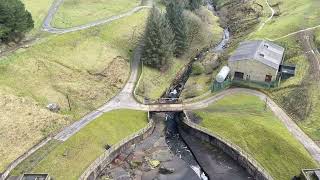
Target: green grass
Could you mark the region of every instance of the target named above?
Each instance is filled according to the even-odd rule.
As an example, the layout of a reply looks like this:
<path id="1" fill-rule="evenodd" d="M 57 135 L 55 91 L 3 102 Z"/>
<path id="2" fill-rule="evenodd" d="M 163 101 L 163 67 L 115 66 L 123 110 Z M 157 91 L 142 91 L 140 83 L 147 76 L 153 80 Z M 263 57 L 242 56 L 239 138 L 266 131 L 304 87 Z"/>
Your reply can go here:
<path id="1" fill-rule="evenodd" d="M 141 3 L 141 0 L 99 0 L 95 1 L 81 0 L 65 0 L 63 4 L 60 7 L 57 13 L 54 18 L 53 22 L 53 26 L 61 28 L 72 27 L 85 24 L 94 21 L 107 18 L 116 15 L 123 13 L 137 6 Z"/>
<path id="2" fill-rule="evenodd" d="M 276 38 L 298 30 L 313 26 L 320 25 L 320 11 L 317 10 L 320 8 L 320 2 L 317 0 L 273 0 L 271 4 L 275 4 L 276 2 L 280 2 L 279 9 L 275 7 L 276 11 L 280 12 L 280 16 L 275 16 L 272 21 L 266 24 L 262 30 L 254 33 L 252 35 L 260 38 Z"/>
<path id="3" fill-rule="evenodd" d="M 299 142 L 295 139 L 281 122 L 273 114 L 270 110 L 265 110 L 265 103 L 257 97 L 244 94 L 236 94 L 224 98 L 213 105 L 211 105 L 206 109 L 195 111 L 203 120 L 201 126 L 205 127 L 221 136 L 230 140 L 251 155 L 272 175 L 274 179 L 281 180 L 291 179 L 294 175 L 299 175 L 301 168 L 315 168 L 317 165 L 309 154 Z"/>
<path id="4" fill-rule="evenodd" d="M 320 28 L 318 29 L 316 29 L 315 32 L 315 42 L 318 49 L 320 50 Z"/>
<path id="5" fill-rule="evenodd" d="M 35 25 L 33 30 L 30 33 L 29 31 L 29 35 L 34 35 L 39 32 L 40 29 L 42 25 L 42 23 L 48 12 L 54 0 L 40 0 L 42 1 L 36 0 L 22 0 L 22 1 L 25 5 L 27 10 L 31 12 L 33 20 Z"/>
<path id="6" fill-rule="evenodd" d="M 0 120 L 0 143 L 0 157 L 3 157 L 0 163 L 0 173 L 10 163 L 47 135 L 58 130 L 64 126 L 81 117 L 87 113 L 100 106 L 115 95 L 124 85 L 130 72 L 130 62 L 132 51 L 136 45 L 138 37 L 133 35 L 134 30 L 138 34 L 143 31 L 145 22 L 148 12 L 146 9 L 133 15 L 113 22 L 107 25 L 97 27 L 77 32 L 60 35 L 50 36 L 44 39 L 27 49 L 22 49 L 8 56 L 0 59 L 0 111 L 1 115 Z M 48 103 L 56 103 L 61 106 L 61 110 L 60 114 L 52 113 L 45 108 Z M 69 109 L 68 98 L 70 103 L 71 111 Z"/>
<path id="7" fill-rule="evenodd" d="M 66 180 L 77 179 L 91 163 L 99 157 L 105 151 L 104 146 L 105 144 L 113 145 L 123 139 L 143 128 L 147 125 L 147 113 L 141 111 L 125 110 L 115 110 L 105 114 L 89 124 L 76 134 L 66 141 L 56 146 L 56 148 L 50 152 L 33 168 L 32 172 L 39 173 L 49 173 L 52 178 L 62 180 Z"/>
<path id="8" fill-rule="evenodd" d="M 296 65 L 297 68 L 295 77 L 289 79 L 281 82 L 281 87 L 268 91 L 267 92 L 276 102 L 284 108 L 287 112 L 297 123 L 313 140 L 318 141 L 320 140 L 320 122 L 318 118 L 320 114 L 319 105 L 320 105 L 317 82 L 310 76 L 312 72 L 310 72 L 308 59 L 299 43 L 297 36 L 293 36 L 285 38 L 276 41 L 276 43 L 286 48 L 285 59 L 284 63 Z M 292 32 L 309 27 L 315 26 L 320 24 L 320 14 L 318 10 L 320 6 L 320 2 L 315 0 L 272 0 L 271 5 L 280 2 L 279 8 L 275 7 L 277 13 L 280 12 L 280 16 L 275 16 L 271 22 L 267 23 L 265 27 L 260 31 L 253 32 L 247 39 L 262 39 L 271 38 L 271 39 L 280 37 Z M 319 42 L 319 30 L 316 30 L 315 37 L 316 37 L 315 42 Z"/>
<path id="9" fill-rule="evenodd" d="M 26 159 L 19 164 L 9 175 L 18 176 L 25 173 L 31 172 L 34 167 L 43 159 L 53 150 L 60 144 L 61 144 L 61 142 L 57 140 L 52 140 L 50 141 L 42 147 L 32 154 Z"/>
<path id="10" fill-rule="evenodd" d="M 143 66 L 143 70 L 140 82 L 138 87 L 137 88 L 137 94 L 144 97 L 147 97 L 154 100 L 159 98 L 166 90 L 170 85 L 172 81 L 185 64 L 188 62 L 180 59 L 173 59 L 171 63 L 170 68 L 164 72 L 162 72 L 156 69 L 148 67 L 149 66 Z"/>

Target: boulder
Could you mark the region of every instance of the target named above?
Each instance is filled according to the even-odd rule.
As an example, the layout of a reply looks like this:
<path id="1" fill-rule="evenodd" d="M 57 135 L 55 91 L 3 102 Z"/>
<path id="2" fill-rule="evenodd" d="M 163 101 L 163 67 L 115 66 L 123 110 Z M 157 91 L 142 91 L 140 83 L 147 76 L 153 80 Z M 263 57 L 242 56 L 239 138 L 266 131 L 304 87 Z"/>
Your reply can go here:
<path id="1" fill-rule="evenodd" d="M 175 169 L 174 168 L 170 168 L 163 166 L 162 165 L 159 169 L 159 173 L 162 174 L 170 174 L 174 173 Z"/>
<path id="2" fill-rule="evenodd" d="M 152 158 L 162 162 L 168 161 L 172 160 L 173 156 L 173 154 L 168 150 L 157 150 L 159 151 L 154 151 L 156 152 L 152 153 Z"/>
<path id="3" fill-rule="evenodd" d="M 150 160 L 149 163 L 153 169 L 154 168 L 155 168 L 159 166 L 160 165 L 160 161 L 156 160 Z"/>
<path id="4" fill-rule="evenodd" d="M 46 108 L 52 112 L 56 112 L 55 113 L 60 111 L 60 106 L 58 104 L 54 103 L 51 103 L 47 105 Z"/>

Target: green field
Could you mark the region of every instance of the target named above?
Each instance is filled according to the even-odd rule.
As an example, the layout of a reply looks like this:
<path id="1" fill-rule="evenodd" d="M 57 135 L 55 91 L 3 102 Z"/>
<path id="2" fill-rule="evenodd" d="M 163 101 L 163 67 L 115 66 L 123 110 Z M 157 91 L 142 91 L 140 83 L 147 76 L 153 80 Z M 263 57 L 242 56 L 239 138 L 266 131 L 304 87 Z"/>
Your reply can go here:
<path id="1" fill-rule="evenodd" d="M 269 38 L 271 39 L 283 36 L 289 33 L 302 29 L 309 27 L 315 26 L 320 24 L 320 12 L 319 10 L 320 6 L 320 2 L 317 0 L 272 0 L 270 4 L 273 5 L 279 3 L 279 6 L 272 7 L 276 10 L 276 16 L 268 23 L 265 26 L 262 30 L 254 33 L 254 37 L 265 38 Z"/>
<path id="2" fill-rule="evenodd" d="M 28 34 L 33 35 L 34 35 L 39 32 L 40 29 L 42 25 L 42 23 L 44 19 L 47 15 L 50 8 L 54 0 L 40 0 L 42 1 L 36 0 L 22 0 L 22 1 L 25 5 L 27 10 L 31 12 L 33 20 L 35 25 L 33 30 Z"/>
<path id="3" fill-rule="evenodd" d="M 52 25 L 59 28 L 73 27 L 78 25 L 82 25 L 88 23 L 98 20 L 107 18 L 116 15 L 123 13 L 137 6 L 141 3 L 141 0 L 99 0 L 95 1 L 81 0 L 65 0 L 59 9 L 53 20 Z"/>
<path id="4" fill-rule="evenodd" d="M 131 16 L 115 21 L 110 24 L 81 31 L 60 35 L 50 36 L 42 40 L 36 44 L 26 49 L 22 49 L 8 56 L 0 59 L 0 128 L 0 143 L 0 157 L 2 157 L 0 164 L 0 173 L 10 163 L 47 135 L 58 130 L 64 126 L 81 117 L 104 103 L 112 97 L 122 88 L 126 81 L 130 72 L 130 59 L 138 38 L 137 36 L 133 36 L 133 30 L 137 33 L 143 31 L 148 11 L 144 10 Z M 61 108 L 60 114 L 50 112 L 45 108 L 48 103 L 57 103 Z"/>
<path id="5" fill-rule="evenodd" d="M 304 168 L 315 168 L 317 165 L 310 155 L 304 148 L 291 134 L 286 128 L 273 114 L 270 110 L 265 110 L 265 102 L 261 101 L 258 97 L 244 94 L 235 94 L 222 99 L 205 109 L 196 111 L 194 112 L 202 119 L 201 126 L 205 127 L 221 136 L 230 140 L 251 155 L 272 175 L 274 179 L 281 180 L 285 180 L 290 179 L 294 176 L 300 174 L 300 170 Z"/>
<path id="6" fill-rule="evenodd" d="M 106 113 L 92 122 L 76 134 L 66 141 L 56 145 L 54 149 L 47 153 L 47 155 L 37 164 L 31 161 L 25 161 L 26 164 L 21 164 L 15 171 L 15 173 L 21 173 L 27 168 L 33 172 L 38 173 L 49 173 L 52 178 L 62 180 L 66 180 L 77 179 L 92 162 L 94 161 L 105 151 L 104 146 L 107 145 L 113 145 L 123 139 L 143 128 L 147 125 L 147 113 L 141 111 L 125 110 L 117 110 Z M 34 165 L 33 169 L 28 165 Z M 44 152 L 39 152 L 40 154 Z"/>

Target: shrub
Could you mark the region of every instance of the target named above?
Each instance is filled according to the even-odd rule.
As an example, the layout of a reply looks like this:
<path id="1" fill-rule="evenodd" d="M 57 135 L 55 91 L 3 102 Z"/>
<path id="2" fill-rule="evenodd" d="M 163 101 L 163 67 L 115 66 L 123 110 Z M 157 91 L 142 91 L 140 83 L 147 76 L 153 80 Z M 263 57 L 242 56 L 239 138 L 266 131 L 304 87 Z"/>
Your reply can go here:
<path id="1" fill-rule="evenodd" d="M 192 67 L 192 75 L 200 75 L 204 73 L 205 71 L 204 67 L 203 66 L 200 62 L 195 62 Z"/>

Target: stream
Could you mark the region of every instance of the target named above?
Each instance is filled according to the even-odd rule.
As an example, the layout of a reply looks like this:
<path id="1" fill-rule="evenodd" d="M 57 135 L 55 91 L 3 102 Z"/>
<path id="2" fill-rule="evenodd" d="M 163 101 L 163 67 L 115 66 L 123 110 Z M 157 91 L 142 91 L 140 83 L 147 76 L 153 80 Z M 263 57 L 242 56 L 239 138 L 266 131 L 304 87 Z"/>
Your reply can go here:
<path id="1" fill-rule="evenodd" d="M 205 168 L 209 167 L 211 176 L 217 177 L 223 180 L 227 180 L 231 178 L 242 179 L 250 179 L 250 176 L 236 163 L 227 155 L 220 150 L 212 146 L 205 145 L 200 143 L 195 143 L 200 141 L 200 140 L 192 136 L 181 131 L 178 126 L 179 117 L 179 113 L 171 112 L 166 112 L 166 142 L 172 152 L 177 156 L 188 164 L 194 172 L 198 175 L 199 179 L 204 180 L 208 180 L 209 178 L 208 174 L 204 170 L 204 168 L 199 164 L 211 164 Z M 161 97 L 167 99 L 168 102 L 173 102 L 179 98 L 185 84 L 189 78 L 191 73 L 192 65 L 195 61 L 202 59 L 206 53 L 223 53 L 226 46 L 230 39 L 230 33 L 227 27 L 223 32 L 223 37 L 219 44 L 213 47 L 204 50 L 197 55 L 186 67 L 183 73 L 179 77 L 171 86 L 164 96 Z M 193 153 L 191 153 L 195 151 L 202 151 L 201 153 L 209 158 L 209 160 L 203 163 L 197 161 L 197 159 Z M 207 6 L 210 11 L 215 14 L 214 8 L 212 4 L 207 1 Z M 189 142 L 187 143 L 184 139 L 187 138 Z M 210 167 L 214 167 L 216 169 L 210 169 Z M 193 143 L 192 145 L 188 143 Z"/>
<path id="2" fill-rule="evenodd" d="M 150 136 L 122 154 L 111 164 L 106 169 L 101 175 L 101 178 L 105 176 L 114 179 L 143 179 L 175 180 L 179 179 L 188 180 L 206 180 L 211 179 L 228 180 L 235 179 L 243 180 L 251 178 L 244 169 L 218 148 L 204 143 L 190 134 L 183 132 L 179 126 L 180 116 L 180 112 L 165 112 L 163 113 L 153 113 L 153 118 L 155 122 L 155 129 Z M 207 53 L 223 53 L 226 46 L 230 39 L 230 34 L 228 28 L 224 28 L 223 35 L 221 42 L 213 47 L 204 49 L 195 56 L 184 68 L 181 73 L 177 76 L 168 89 L 161 98 L 164 103 L 175 103 L 177 102 L 192 71 L 192 67 L 193 63 L 204 58 Z M 207 2 L 207 7 L 215 14 L 213 6 Z M 156 167 L 152 167 L 153 160 L 157 160 L 153 163 L 161 163 Z"/>

